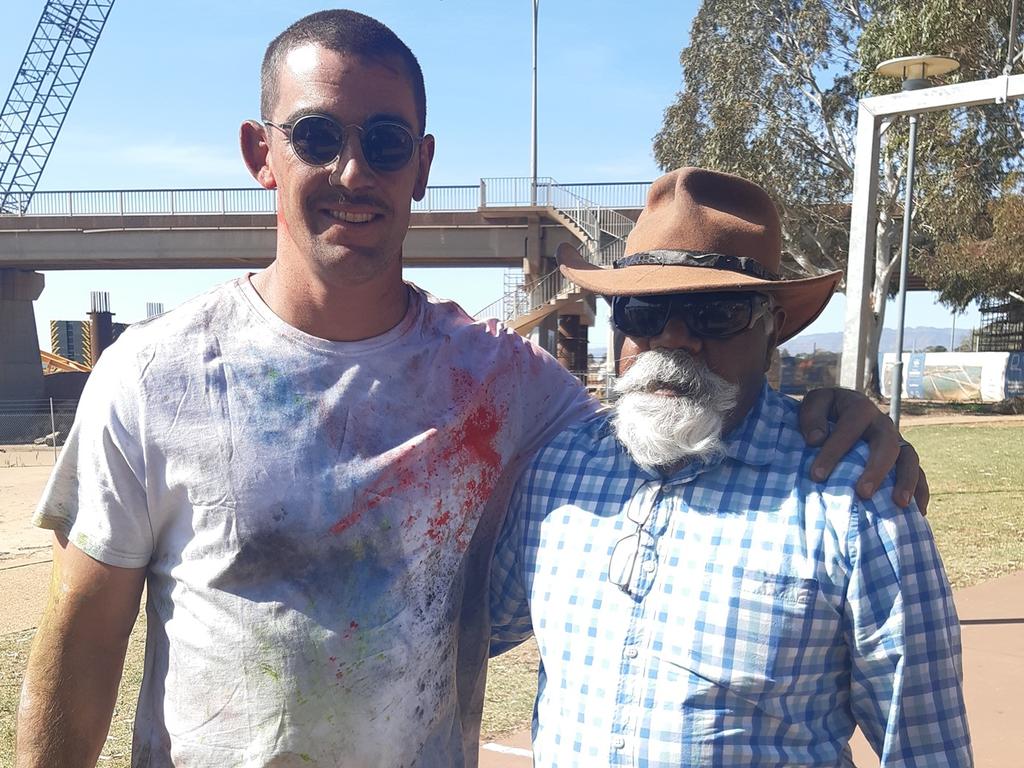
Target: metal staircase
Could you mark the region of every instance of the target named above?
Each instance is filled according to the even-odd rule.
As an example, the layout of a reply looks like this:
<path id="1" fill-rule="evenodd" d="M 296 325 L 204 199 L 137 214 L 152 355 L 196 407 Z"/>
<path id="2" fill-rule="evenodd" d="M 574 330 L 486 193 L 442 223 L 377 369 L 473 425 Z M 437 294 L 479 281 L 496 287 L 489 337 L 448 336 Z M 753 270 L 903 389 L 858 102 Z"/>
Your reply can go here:
<path id="1" fill-rule="evenodd" d="M 537 205 L 550 208 L 553 215 L 582 242 L 580 251 L 590 262 L 606 268 L 623 255 L 626 237 L 634 225 L 632 220 L 612 209 L 599 206 L 560 186 L 551 179 L 544 179 L 537 185 Z M 515 285 L 502 297 L 474 314 L 477 319 L 498 318 L 512 329 L 521 334 L 529 333 L 545 317 L 578 301 L 583 295 L 583 291 L 563 277 L 557 268 L 528 285 L 521 283 Z"/>

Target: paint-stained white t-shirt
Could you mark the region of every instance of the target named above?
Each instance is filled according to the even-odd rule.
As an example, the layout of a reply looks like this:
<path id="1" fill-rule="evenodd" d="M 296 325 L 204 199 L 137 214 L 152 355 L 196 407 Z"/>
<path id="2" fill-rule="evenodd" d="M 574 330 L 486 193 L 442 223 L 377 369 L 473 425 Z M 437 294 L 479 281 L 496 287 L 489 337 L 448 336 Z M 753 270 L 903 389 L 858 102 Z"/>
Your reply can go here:
<path id="1" fill-rule="evenodd" d="M 526 458 L 569 422 L 589 415 L 597 407 L 572 376 L 546 354 L 493 321 L 477 324 L 458 307 L 410 286 L 410 307 L 403 321 L 383 335 L 360 342 L 328 342 L 283 323 L 260 299 L 245 277 L 126 331 L 103 355 L 87 386 L 71 433 L 36 514 L 36 524 L 64 532 L 75 546 L 104 564 L 148 568 L 146 662 L 135 726 L 132 767 L 385 767 L 474 765 L 488 630 L 484 596 L 493 541 L 513 483 Z"/>

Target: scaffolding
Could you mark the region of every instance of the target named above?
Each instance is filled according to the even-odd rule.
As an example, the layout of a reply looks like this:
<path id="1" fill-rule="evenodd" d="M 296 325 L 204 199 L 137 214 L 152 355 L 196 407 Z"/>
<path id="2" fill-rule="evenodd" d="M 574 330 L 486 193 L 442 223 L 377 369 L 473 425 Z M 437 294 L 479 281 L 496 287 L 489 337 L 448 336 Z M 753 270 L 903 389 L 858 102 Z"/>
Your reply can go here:
<path id="1" fill-rule="evenodd" d="M 502 319 L 507 321 L 530 312 L 530 295 L 525 286 L 525 276 L 522 269 L 506 269 L 504 275 Z"/>
<path id="2" fill-rule="evenodd" d="M 977 351 L 986 352 L 1015 352 L 1024 351 L 1024 303 L 1009 297 L 1000 298 L 983 298 L 980 304 L 980 325 L 977 335 Z"/>
<path id="3" fill-rule="evenodd" d="M 115 0 L 47 0 L 37 26 L 0 114 L 0 213 L 20 214 L 26 211 Z"/>

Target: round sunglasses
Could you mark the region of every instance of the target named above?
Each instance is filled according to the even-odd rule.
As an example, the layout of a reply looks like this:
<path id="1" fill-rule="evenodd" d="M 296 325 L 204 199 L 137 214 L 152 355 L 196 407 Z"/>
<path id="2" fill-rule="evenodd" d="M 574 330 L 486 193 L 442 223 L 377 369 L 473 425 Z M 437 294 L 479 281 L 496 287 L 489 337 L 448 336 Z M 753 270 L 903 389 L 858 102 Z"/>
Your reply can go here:
<path id="1" fill-rule="evenodd" d="M 698 293 L 637 296 L 613 296 L 612 313 L 614 326 L 628 336 L 647 339 L 661 334 L 672 317 L 682 318 L 691 333 L 704 338 L 726 339 L 751 328 L 760 317 L 769 315 L 773 304 L 767 296 L 755 293 Z"/>
<path id="2" fill-rule="evenodd" d="M 280 130 L 286 137 L 298 159 L 307 165 L 320 167 L 333 163 L 340 155 L 349 139 L 349 131 L 358 131 L 363 156 L 372 169 L 379 172 L 393 172 L 403 169 L 409 162 L 417 146 L 423 141 L 423 137 L 416 137 L 404 124 L 391 121 L 376 121 L 361 126 L 353 124 L 344 126 L 329 116 L 309 113 L 290 123 L 276 123 L 264 120 L 265 125 Z"/>

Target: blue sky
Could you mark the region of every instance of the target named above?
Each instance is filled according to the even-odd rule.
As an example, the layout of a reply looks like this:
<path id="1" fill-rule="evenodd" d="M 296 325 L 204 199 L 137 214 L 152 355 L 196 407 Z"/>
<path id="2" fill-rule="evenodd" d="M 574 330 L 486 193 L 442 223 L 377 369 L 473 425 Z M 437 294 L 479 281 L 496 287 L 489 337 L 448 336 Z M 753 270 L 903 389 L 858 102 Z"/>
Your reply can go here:
<path id="1" fill-rule="evenodd" d="M 324 6 L 305 2 L 223 2 L 118 0 L 45 170 L 39 190 L 226 187 L 252 185 L 236 146 L 240 121 L 258 116 L 258 67 L 267 42 L 294 20 Z M 539 174 L 564 182 L 648 181 L 660 174 L 651 154 L 651 140 L 682 81 L 678 58 L 698 3 L 689 0 L 650 0 L 630 6 L 602 0 L 541 0 L 539 31 Z M 438 138 L 431 184 L 474 184 L 482 177 L 530 175 L 531 0 L 383 0 L 349 4 L 388 23 L 411 47 L 424 69 L 428 101 L 428 130 Z M 146 301 L 163 302 L 167 308 L 240 272 L 224 270 L 51 272 L 35 311 L 41 339 L 48 338 L 48 320 L 84 318 L 91 290 L 109 290 L 117 321 L 131 322 L 143 318 Z M 432 292 L 456 299 L 472 312 L 501 296 L 503 271 L 499 269 L 408 269 L 407 276 Z M 6 94 L 42 10 L 42 0 L 5 4 L 0 32 L 0 89 Z M 908 308 L 908 324 L 948 327 L 951 314 L 928 294 L 912 295 Z M 839 296 L 809 331 L 841 330 L 843 298 Z M 601 326 L 590 335 L 594 346 L 604 346 L 605 333 Z M 975 323 L 976 311 L 957 319 L 958 328 Z"/>

